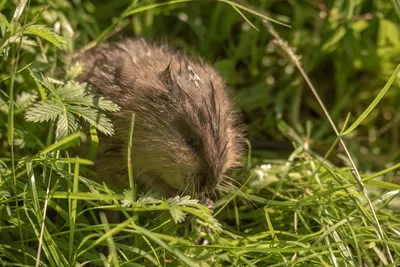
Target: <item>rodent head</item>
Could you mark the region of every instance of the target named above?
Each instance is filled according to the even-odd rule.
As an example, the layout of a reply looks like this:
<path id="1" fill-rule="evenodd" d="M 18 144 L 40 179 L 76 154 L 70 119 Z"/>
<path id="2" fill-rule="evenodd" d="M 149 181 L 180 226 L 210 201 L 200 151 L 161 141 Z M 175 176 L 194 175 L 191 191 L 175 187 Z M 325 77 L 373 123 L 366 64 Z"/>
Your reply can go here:
<path id="1" fill-rule="evenodd" d="M 137 98 L 144 100 L 136 105 L 137 117 L 134 134 L 133 165 L 142 183 L 147 187 L 168 195 L 178 194 L 196 196 L 213 192 L 217 184 L 221 182 L 228 169 L 239 165 L 240 149 L 240 131 L 236 124 L 235 117 L 223 81 L 213 68 L 206 64 L 175 59 L 171 61 L 165 69 L 157 71 L 157 79 L 145 85 L 153 87 L 142 91 L 147 96 Z"/>

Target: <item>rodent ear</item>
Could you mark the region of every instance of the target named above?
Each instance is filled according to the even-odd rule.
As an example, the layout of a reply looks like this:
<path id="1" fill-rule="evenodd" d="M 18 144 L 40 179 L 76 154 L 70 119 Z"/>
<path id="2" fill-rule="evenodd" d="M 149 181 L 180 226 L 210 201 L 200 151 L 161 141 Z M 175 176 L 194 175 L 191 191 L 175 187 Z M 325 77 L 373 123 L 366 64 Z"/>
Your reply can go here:
<path id="1" fill-rule="evenodd" d="M 176 85 L 176 80 L 172 70 L 172 58 L 165 70 L 162 71 L 159 75 L 159 77 L 162 83 L 166 86 L 170 88 L 174 87 L 175 83 Z"/>
<path id="2" fill-rule="evenodd" d="M 166 69 L 159 73 L 159 78 L 162 83 L 166 88 L 168 91 L 168 97 L 165 99 L 168 99 L 168 102 L 177 104 L 176 103 L 177 99 L 182 96 L 181 88 L 178 83 L 172 69 L 172 58 L 171 60 L 166 68 Z"/>

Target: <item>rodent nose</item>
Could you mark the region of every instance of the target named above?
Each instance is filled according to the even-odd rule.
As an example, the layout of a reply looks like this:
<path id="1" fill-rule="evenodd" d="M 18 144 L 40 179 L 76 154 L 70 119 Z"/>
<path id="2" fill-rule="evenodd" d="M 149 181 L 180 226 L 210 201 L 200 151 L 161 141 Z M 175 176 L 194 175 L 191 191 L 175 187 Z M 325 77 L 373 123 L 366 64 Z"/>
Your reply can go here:
<path id="1" fill-rule="evenodd" d="M 206 189 L 215 188 L 217 184 L 217 178 L 207 174 L 203 173 L 199 173 L 198 176 L 198 182 L 199 188 L 197 189 L 201 192 L 204 192 Z"/>

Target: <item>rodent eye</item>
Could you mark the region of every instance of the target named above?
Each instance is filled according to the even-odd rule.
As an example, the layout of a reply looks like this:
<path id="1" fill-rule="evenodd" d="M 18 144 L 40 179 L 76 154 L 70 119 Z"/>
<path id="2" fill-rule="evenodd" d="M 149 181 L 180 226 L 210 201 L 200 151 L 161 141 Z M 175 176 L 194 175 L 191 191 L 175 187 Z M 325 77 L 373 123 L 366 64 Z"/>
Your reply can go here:
<path id="1" fill-rule="evenodd" d="M 193 139 L 195 138 L 190 138 L 189 143 L 193 148 L 197 147 L 197 140 Z"/>

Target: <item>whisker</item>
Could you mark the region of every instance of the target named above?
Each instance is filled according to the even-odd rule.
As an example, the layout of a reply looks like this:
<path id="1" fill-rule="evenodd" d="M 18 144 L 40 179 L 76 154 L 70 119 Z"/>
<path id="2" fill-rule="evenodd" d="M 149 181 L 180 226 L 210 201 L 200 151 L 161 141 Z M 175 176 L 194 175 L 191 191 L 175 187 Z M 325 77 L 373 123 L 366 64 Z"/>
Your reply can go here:
<path id="1" fill-rule="evenodd" d="M 191 183 L 190 182 L 189 180 L 186 186 L 180 195 L 183 196 L 184 196 L 184 195 L 190 186 Z M 190 178 L 189 179 L 190 181 Z"/>

